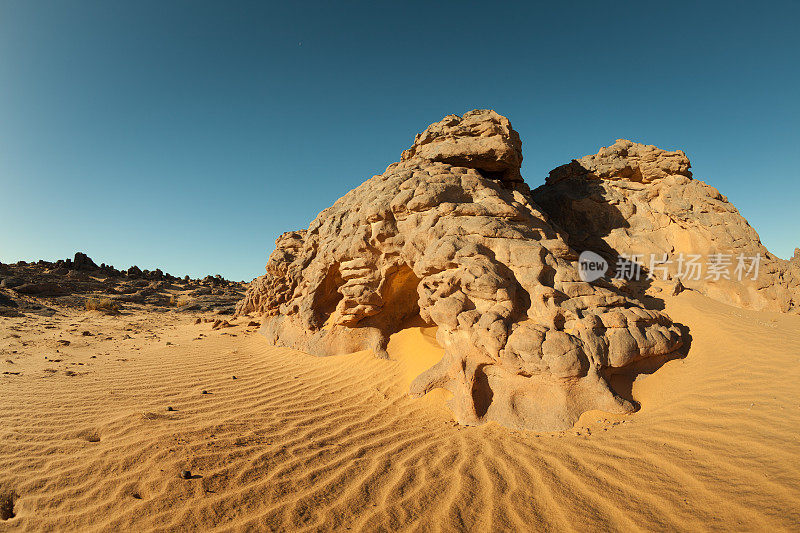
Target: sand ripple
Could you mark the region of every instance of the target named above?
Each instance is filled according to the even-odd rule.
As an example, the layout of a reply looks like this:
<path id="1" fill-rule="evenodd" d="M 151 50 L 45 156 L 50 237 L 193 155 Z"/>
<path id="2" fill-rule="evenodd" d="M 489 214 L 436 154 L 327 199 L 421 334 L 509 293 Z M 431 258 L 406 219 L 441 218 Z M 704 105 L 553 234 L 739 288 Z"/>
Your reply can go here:
<path id="1" fill-rule="evenodd" d="M 493 425 L 470 428 L 455 426 L 439 395 L 413 400 L 404 395 L 415 353 L 431 332 L 405 331 L 406 361 L 381 361 L 365 353 L 323 359 L 267 346 L 259 335 L 230 327 L 236 337 L 182 322 L 161 329 L 155 318 L 142 318 L 160 337 L 156 343 L 143 332 L 140 339 L 78 343 L 60 351 L 66 361 L 51 364 L 55 344 L 33 319 L 3 319 L 0 335 L 10 345 L 26 341 L 11 358 L 17 375 L 0 375 L 0 510 L 13 509 L 0 516 L 0 530 L 331 530 L 385 531 L 526 530 L 798 530 L 800 519 L 800 318 L 737 310 L 687 292 L 669 302 L 669 315 L 691 328 L 693 340 L 689 358 L 670 362 L 651 375 L 638 376 L 631 391 L 643 409 L 628 417 L 587 412 L 574 430 L 550 435 L 512 431 Z M 85 327 L 113 327 L 99 317 Z M 192 470 L 194 479 L 180 479 L 181 470 Z M 54 318 L 55 333 L 67 330 Z"/>

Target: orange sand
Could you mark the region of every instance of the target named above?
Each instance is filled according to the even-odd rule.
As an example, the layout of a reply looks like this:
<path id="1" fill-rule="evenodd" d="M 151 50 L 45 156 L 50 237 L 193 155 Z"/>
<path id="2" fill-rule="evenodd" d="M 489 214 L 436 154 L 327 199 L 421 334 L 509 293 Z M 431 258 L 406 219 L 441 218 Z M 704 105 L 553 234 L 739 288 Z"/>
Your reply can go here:
<path id="1" fill-rule="evenodd" d="M 630 391 L 642 409 L 629 417 L 587 412 L 573 430 L 549 435 L 511 431 L 493 424 L 477 427 L 454 426 L 440 392 L 415 400 L 404 395 L 411 378 L 434 361 L 438 350 L 430 328 L 410 328 L 394 336 L 388 349 L 396 361 L 377 360 L 367 352 L 324 359 L 270 346 L 240 319 L 236 327 L 217 331 L 177 314 L 139 314 L 111 317 L 79 312 L 62 318 L 0 318 L 0 510 L 12 500 L 15 517 L 0 521 L 0 530 L 162 530 L 167 529 L 272 530 L 521 530 L 800 530 L 800 317 L 743 311 L 688 292 L 667 301 L 670 317 L 690 328 L 693 339 L 690 354 L 634 381 Z M 196 474 L 192 480 L 179 478 L 185 468 Z"/>

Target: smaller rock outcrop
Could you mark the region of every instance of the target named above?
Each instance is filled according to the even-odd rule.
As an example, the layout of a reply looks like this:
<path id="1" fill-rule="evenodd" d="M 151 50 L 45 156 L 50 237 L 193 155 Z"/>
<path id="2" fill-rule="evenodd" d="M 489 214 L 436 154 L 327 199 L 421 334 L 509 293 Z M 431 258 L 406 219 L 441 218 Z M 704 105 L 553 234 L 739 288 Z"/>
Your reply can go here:
<path id="1" fill-rule="evenodd" d="M 748 308 L 778 311 L 797 311 L 800 304 L 800 276 L 789 262 L 775 257 L 763 246 L 757 233 L 730 202 L 716 188 L 693 178 L 688 157 L 681 151 L 668 151 L 626 140 L 618 140 L 613 145 L 554 169 L 541 186 L 533 191 L 533 198 L 565 233 L 569 244 L 578 251 L 590 250 L 600 254 L 613 264 L 621 257 L 634 258 L 646 268 L 658 261 L 658 277 L 680 278 L 683 285 L 725 302 Z M 689 271 L 687 261 L 696 261 L 699 267 Z"/>
<path id="2" fill-rule="evenodd" d="M 601 148 L 597 154 L 585 156 L 553 170 L 546 180 L 546 184 L 554 184 L 566 179 L 577 177 L 606 180 L 624 180 L 632 182 L 649 183 L 659 179 L 678 175 L 691 178 L 690 162 L 683 151 L 666 151 L 651 145 L 645 145 L 619 138 L 613 145 Z"/>

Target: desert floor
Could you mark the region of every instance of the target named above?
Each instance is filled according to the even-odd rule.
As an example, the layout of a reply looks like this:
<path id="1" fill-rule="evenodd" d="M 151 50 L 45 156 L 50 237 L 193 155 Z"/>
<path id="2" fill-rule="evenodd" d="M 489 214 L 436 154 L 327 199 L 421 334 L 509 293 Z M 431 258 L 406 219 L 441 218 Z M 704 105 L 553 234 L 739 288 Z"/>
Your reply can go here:
<path id="1" fill-rule="evenodd" d="M 437 356 L 430 329 L 411 328 L 396 335 L 389 348 L 396 361 L 377 360 L 368 353 L 322 358 L 269 346 L 245 318 L 220 331 L 180 314 L 136 313 L 113 317 L 87 312 L 0 320 L 0 515 L 0 531 L 23 530 L 330 530 L 608 530 L 800 530 L 800 317 L 739 310 L 687 292 L 666 301 L 671 318 L 689 327 L 693 338 L 689 354 L 633 381 L 632 394 L 642 408 L 628 417 L 587 412 L 573 430 L 552 434 L 512 431 L 499 426 L 459 427 L 453 423 L 440 393 L 416 400 L 404 395 L 411 376 Z M 191 470 L 192 479 L 180 479 L 181 470 Z"/>

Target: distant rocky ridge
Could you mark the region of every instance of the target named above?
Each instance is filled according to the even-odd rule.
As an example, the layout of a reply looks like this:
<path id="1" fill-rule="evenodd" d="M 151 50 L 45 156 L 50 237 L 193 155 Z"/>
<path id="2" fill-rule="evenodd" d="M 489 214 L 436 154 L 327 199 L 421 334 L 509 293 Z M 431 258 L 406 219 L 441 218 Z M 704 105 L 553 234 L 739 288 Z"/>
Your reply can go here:
<path id="1" fill-rule="evenodd" d="M 99 266 L 83 252 L 77 252 L 73 258 L 51 262 L 42 260 L 35 262 L 22 261 L 12 264 L 0 264 L 0 316 L 18 316 L 26 313 L 43 314 L 53 314 L 58 306 L 84 308 L 88 298 L 100 298 L 107 299 L 122 307 L 138 306 L 146 309 L 163 311 L 172 308 L 186 312 L 214 312 L 227 315 L 233 312 L 235 303 L 241 299 L 246 283 L 228 281 L 220 276 L 207 276 L 202 279 L 178 278 L 158 269 L 150 271 L 133 266 L 123 271 L 103 263 Z"/>
<path id="2" fill-rule="evenodd" d="M 266 267 L 268 273 L 254 281 L 236 310 L 238 314 L 257 313 L 266 315 L 262 330 L 272 342 L 323 356 L 368 349 L 385 358 L 388 335 L 415 321 L 438 326 L 437 340 L 446 351 L 441 361 L 414 379 L 409 393 L 418 397 L 439 386 L 453 393 L 450 404 L 459 423 L 476 424 L 492 420 L 511 427 L 545 430 L 569 428 L 586 409 L 629 412 L 634 406 L 608 389 L 607 375 L 642 360 L 669 357 L 685 342 L 677 326 L 656 309 L 649 309 L 608 282 L 588 283 L 581 281 L 576 265 L 577 255 L 540 207 L 531 201 L 530 190 L 520 177 L 521 141 L 508 120 L 492 111 L 475 110 L 460 117 L 452 114 L 421 132 L 402 158 L 322 211 L 307 229 L 281 235 Z"/>

